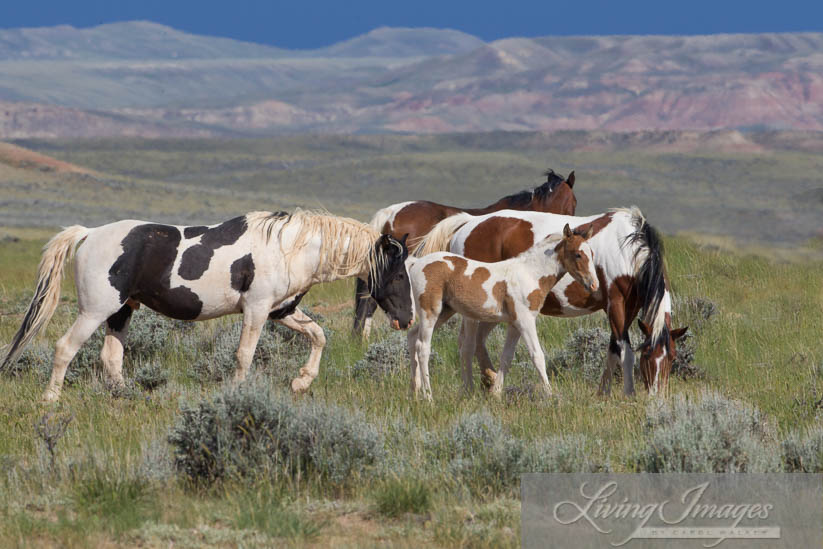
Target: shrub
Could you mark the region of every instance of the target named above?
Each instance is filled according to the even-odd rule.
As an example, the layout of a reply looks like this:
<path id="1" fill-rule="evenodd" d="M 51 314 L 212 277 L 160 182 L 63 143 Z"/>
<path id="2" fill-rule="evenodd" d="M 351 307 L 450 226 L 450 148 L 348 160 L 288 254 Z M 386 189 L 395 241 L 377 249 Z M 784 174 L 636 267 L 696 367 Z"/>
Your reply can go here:
<path id="1" fill-rule="evenodd" d="M 593 328 L 578 328 L 564 343 L 562 348 L 551 352 L 548 358 L 548 370 L 556 374 L 565 371 L 572 371 L 581 373 L 586 380 L 591 382 L 599 381 L 605 365 L 606 354 L 611 334 L 601 328 L 595 327 Z"/>
<path id="2" fill-rule="evenodd" d="M 377 430 L 360 415 L 341 408 L 314 403 L 294 403 L 291 396 L 276 392 L 269 388 L 250 383 L 237 388 L 227 388 L 211 399 L 204 400 L 193 406 L 184 406 L 169 436 L 177 469 L 191 479 L 209 481 L 234 475 L 243 476 L 281 472 L 291 475 L 312 473 L 336 482 L 342 482 L 376 464 L 384 455 L 383 441 Z"/>
<path id="3" fill-rule="evenodd" d="M 146 308 L 142 308 L 134 312 L 129 326 L 127 338 L 124 347 L 124 354 L 132 360 L 141 359 L 149 359 L 163 350 L 179 322 L 165 317 Z"/>
<path id="4" fill-rule="evenodd" d="M 407 335 L 405 331 L 393 331 L 386 337 L 369 345 L 363 357 L 350 367 L 354 378 L 362 377 L 374 378 L 408 371 L 410 360 L 409 356 Z M 429 362 L 430 366 L 442 362 L 439 355 L 432 347 Z"/>
<path id="5" fill-rule="evenodd" d="M 388 375 L 408 369 L 409 361 L 407 338 L 405 332 L 394 332 L 384 339 L 370 343 L 363 357 L 351 366 L 352 377 L 370 377 Z"/>
<path id="6" fill-rule="evenodd" d="M 648 472 L 768 472 L 780 469 L 778 448 L 773 444 L 773 433 L 765 418 L 758 409 L 739 401 L 729 400 L 716 393 L 706 391 L 696 399 L 689 399 L 679 394 L 669 401 L 655 401 L 649 404 L 647 411 L 645 442 L 636 457 L 636 463 L 640 470 Z"/>
<path id="7" fill-rule="evenodd" d="M 823 472 L 823 428 L 816 425 L 802 435 L 796 432 L 790 434 L 781 444 L 783 457 L 784 467 L 787 472 L 795 472 L 818 473 Z"/>
<path id="8" fill-rule="evenodd" d="M 382 483 L 377 490 L 375 496 L 378 511 L 385 516 L 396 517 L 405 513 L 412 513 L 421 514 L 427 512 L 431 506 L 431 495 L 428 486 L 422 481 L 415 479 L 402 479 L 394 478 Z"/>
<path id="9" fill-rule="evenodd" d="M 258 341 L 252 361 L 252 370 L 263 370 L 270 364 L 279 364 L 279 368 L 271 373 L 290 381 L 290 376 L 295 373 L 295 367 L 303 362 L 305 353 L 309 351 L 309 343 L 303 335 L 274 322 L 268 322 Z M 227 328 L 220 330 L 212 337 L 194 344 L 194 348 L 200 348 L 193 362 L 193 375 L 198 378 L 217 382 L 232 378 L 236 369 L 236 351 L 239 344 L 242 327 L 242 322 L 235 322 Z"/>
<path id="10" fill-rule="evenodd" d="M 507 433 L 499 421 L 486 413 L 474 413 L 461 418 L 444 434 L 429 442 L 433 455 L 447 461 L 447 470 L 451 475 L 465 483 L 476 493 L 497 493 L 516 488 L 521 472 L 592 472 L 608 470 L 608 465 L 593 462 L 586 437 L 582 435 L 567 435 L 532 441 L 525 441 Z"/>
<path id="11" fill-rule="evenodd" d="M 165 368 L 155 362 L 151 362 L 138 367 L 134 374 L 134 380 L 139 386 L 148 391 L 152 391 L 168 382 L 168 374 Z"/>
<path id="12" fill-rule="evenodd" d="M 717 315 L 719 310 L 717 304 L 707 298 L 698 296 L 687 296 L 683 297 L 675 295 L 673 299 L 673 317 L 677 319 L 678 326 L 687 325 L 696 333 L 701 331 L 705 324 Z"/>

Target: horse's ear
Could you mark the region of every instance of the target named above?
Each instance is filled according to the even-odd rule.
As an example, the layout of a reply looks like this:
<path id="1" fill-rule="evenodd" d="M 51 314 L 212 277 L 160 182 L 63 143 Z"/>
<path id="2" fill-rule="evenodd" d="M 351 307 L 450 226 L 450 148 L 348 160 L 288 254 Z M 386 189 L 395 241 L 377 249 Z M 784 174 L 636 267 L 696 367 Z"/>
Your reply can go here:
<path id="1" fill-rule="evenodd" d="M 675 341 L 682 337 L 684 335 L 685 335 L 688 330 L 688 326 L 682 328 L 671 330 L 671 337 L 673 341 Z"/>
<path id="2" fill-rule="evenodd" d="M 573 188 L 575 181 L 575 173 L 573 170 L 569 175 L 566 180 L 567 185 L 571 188 Z"/>
<path id="3" fill-rule="evenodd" d="M 588 229 L 584 235 L 583 236 L 584 240 L 588 240 L 592 237 L 594 233 L 594 229 L 593 224 L 590 224 Z"/>
<path id="4" fill-rule="evenodd" d="M 573 233 L 568 223 L 564 227 L 563 232 L 563 236 L 566 238 L 572 237 Z"/>
<path id="5" fill-rule="evenodd" d="M 651 332 L 648 326 L 640 319 L 638 319 L 638 325 L 641 331 L 646 338 L 649 338 Z"/>

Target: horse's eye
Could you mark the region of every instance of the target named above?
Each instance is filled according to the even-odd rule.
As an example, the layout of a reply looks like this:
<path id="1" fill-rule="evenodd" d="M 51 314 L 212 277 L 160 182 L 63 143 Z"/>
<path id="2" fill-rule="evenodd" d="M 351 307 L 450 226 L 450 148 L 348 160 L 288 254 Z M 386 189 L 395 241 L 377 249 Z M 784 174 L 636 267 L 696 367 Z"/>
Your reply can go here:
<path id="1" fill-rule="evenodd" d="M 582 254 L 579 252 L 577 252 L 576 255 L 576 259 L 580 259 L 582 258 Z"/>

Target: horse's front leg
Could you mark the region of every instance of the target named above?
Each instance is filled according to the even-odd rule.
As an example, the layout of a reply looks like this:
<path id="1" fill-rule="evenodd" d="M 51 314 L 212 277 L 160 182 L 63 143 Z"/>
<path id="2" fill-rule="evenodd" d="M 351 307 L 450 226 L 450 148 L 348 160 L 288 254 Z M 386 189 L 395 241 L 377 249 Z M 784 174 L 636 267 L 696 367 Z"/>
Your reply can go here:
<path id="1" fill-rule="evenodd" d="M 319 373 L 319 364 L 326 341 L 324 330 L 308 316 L 299 309 L 295 309 L 294 313 L 282 319 L 275 320 L 281 324 L 304 335 L 310 340 L 311 348 L 308 360 L 299 371 L 299 376 L 292 381 L 291 387 L 293 392 L 298 393 L 305 392 Z"/>
<path id="2" fill-rule="evenodd" d="M 419 336 L 419 331 L 420 323 L 416 323 L 407 333 L 407 342 L 410 361 L 410 393 L 413 398 L 417 399 L 421 386 L 421 375 L 417 353 L 417 343 Z"/>
<path id="3" fill-rule="evenodd" d="M 539 341 L 536 325 L 536 316 L 529 316 L 528 311 L 518 312 L 517 320 L 513 323 L 517 327 L 531 356 L 533 364 L 541 379 L 543 390 L 547 396 L 552 396 L 552 388 L 546 372 L 545 356 Z"/>
<path id="4" fill-rule="evenodd" d="M 236 353 L 237 363 L 237 367 L 234 378 L 234 382 L 237 383 L 244 381 L 247 376 L 261 332 L 268 316 L 269 311 L 269 307 L 257 304 L 253 305 L 248 305 L 243 311 L 243 321 L 241 335 L 239 345 Z"/>

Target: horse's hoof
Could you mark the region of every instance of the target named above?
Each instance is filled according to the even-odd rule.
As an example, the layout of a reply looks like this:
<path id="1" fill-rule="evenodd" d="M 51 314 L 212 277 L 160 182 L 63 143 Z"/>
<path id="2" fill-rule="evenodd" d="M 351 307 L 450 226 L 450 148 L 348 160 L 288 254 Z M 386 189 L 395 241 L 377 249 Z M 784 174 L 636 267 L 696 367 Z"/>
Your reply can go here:
<path id="1" fill-rule="evenodd" d="M 293 393 L 298 394 L 306 392 L 309 388 L 313 380 L 307 380 L 301 377 L 294 379 L 291 384 L 291 388 Z"/>
<path id="2" fill-rule="evenodd" d="M 58 402 L 59 398 L 59 393 L 49 389 L 50 390 L 46 390 L 41 399 L 41 403 L 45 404 L 49 404 Z"/>
<path id="3" fill-rule="evenodd" d="M 488 369 L 483 371 L 481 377 L 481 381 L 483 385 L 487 390 L 491 390 L 497 377 L 497 373 L 494 370 Z"/>

